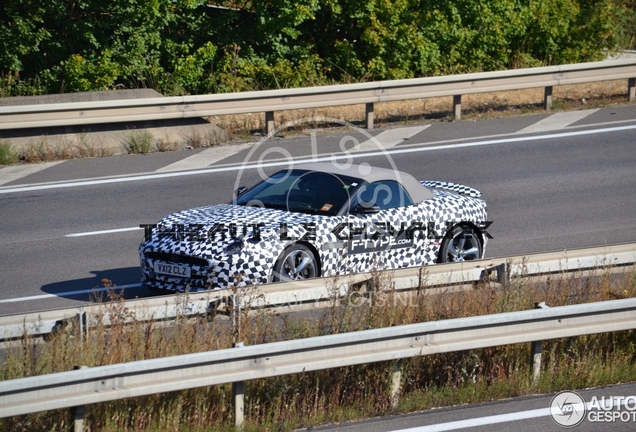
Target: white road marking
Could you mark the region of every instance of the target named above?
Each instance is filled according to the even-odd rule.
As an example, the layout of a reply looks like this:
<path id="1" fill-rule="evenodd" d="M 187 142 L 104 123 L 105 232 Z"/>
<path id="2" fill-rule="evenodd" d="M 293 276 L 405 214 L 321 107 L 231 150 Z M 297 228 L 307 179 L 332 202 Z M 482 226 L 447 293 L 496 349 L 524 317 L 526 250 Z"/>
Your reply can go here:
<path id="1" fill-rule="evenodd" d="M 69 234 L 65 235 L 65 237 L 75 237 L 88 236 L 106 234 L 124 232 L 140 230 L 144 229 L 143 228 L 137 227 L 131 227 L 129 228 L 125 228 L 106 230 L 79 233 Z"/>
<path id="2" fill-rule="evenodd" d="M 201 152 L 169 165 L 156 170 L 155 172 L 166 172 L 190 170 L 198 169 L 207 167 L 221 160 L 238 153 L 243 150 L 252 146 L 252 144 L 241 144 L 237 145 L 228 145 L 212 147 Z"/>
<path id="3" fill-rule="evenodd" d="M 414 153 L 502 144 L 506 144 L 547 139 L 555 139 L 606 133 L 636 129 L 636 125 L 580 131 L 567 132 L 548 135 L 520 137 L 452 144 L 409 148 L 398 148 L 381 151 L 363 153 L 343 154 L 339 155 L 333 154 L 318 158 L 311 156 L 294 159 L 293 163 L 299 163 L 311 161 L 316 162 L 330 162 L 334 160 L 351 159 L 367 157 Z M 248 169 L 259 169 L 271 167 L 289 167 L 290 163 L 287 159 L 278 162 L 256 163 L 248 165 L 230 166 L 204 169 L 192 171 L 184 171 L 152 174 L 124 177 L 110 178 L 28 186 L 0 188 L 0 194 L 4 194 L 42 190 L 106 184 L 139 181 L 175 177 L 225 172 L 240 171 Z M 419 143 L 425 146 L 426 143 Z"/>
<path id="4" fill-rule="evenodd" d="M 108 291 L 113 289 L 113 287 L 105 288 L 98 288 L 83 290 L 64 292 L 52 294 L 48 294 L 26 297 L 15 298 L 0 300 L 0 303 L 12 303 L 33 300 L 37 300 L 50 298 L 54 298 L 66 296 L 86 294 Z M 118 286 L 114 288 L 114 289 L 119 290 L 127 288 L 138 288 L 142 286 L 140 283 L 138 284 L 131 284 L 122 286 Z"/>
<path id="5" fill-rule="evenodd" d="M 464 420 L 443 423 L 432 425 L 411 428 L 391 431 L 394 432 L 436 432 L 449 431 L 474 427 L 514 421 L 542 417 L 546 417 L 551 415 L 551 408 L 546 408 L 516 412 L 505 414 L 482 417 Z M 603 410 L 610 410 L 615 407 L 627 406 L 627 400 L 625 399 L 615 404 L 613 399 L 609 399 L 602 407 Z M 592 401 L 585 403 L 586 413 L 592 409 Z"/>
<path id="6" fill-rule="evenodd" d="M 430 124 L 422 126 L 390 129 L 378 134 L 375 138 L 363 142 L 354 147 L 351 151 L 369 151 L 386 149 L 391 148 L 400 143 L 408 139 L 431 126 Z"/>
<path id="7" fill-rule="evenodd" d="M 512 413 L 470 419 L 450 422 L 433 425 L 412 428 L 392 431 L 395 432 L 435 432 L 450 431 L 472 427 L 488 425 L 507 422 L 526 419 L 549 416 L 550 414 L 550 408 L 541 408 L 543 409 L 538 409 Z"/>
<path id="8" fill-rule="evenodd" d="M 35 163 L 33 164 L 17 165 L 0 168 L 0 185 L 8 183 L 49 168 L 65 161 L 56 161 L 54 162 Z"/>
<path id="9" fill-rule="evenodd" d="M 552 131 L 562 129 L 596 112 L 600 109 L 591 109 L 589 110 L 585 110 L 557 113 L 552 115 L 517 132 L 518 133 L 530 133 Z"/>

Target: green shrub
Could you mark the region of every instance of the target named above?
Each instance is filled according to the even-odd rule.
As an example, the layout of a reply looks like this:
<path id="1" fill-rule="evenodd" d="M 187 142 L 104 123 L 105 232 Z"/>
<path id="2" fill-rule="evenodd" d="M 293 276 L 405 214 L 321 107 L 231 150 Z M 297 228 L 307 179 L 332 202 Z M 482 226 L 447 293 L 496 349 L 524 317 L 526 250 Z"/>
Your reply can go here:
<path id="1" fill-rule="evenodd" d="M 14 164 L 18 162 L 18 152 L 14 150 L 10 142 L 6 141 L 0 141 L 0 165 L 5 165 Z"/>
<path id="2" fill-rule="evenodd" d="M 606 52 L 634 47 L 636 11 L 631 0 L 468 0 L 453 2 L 406 0 L 383 2 L 378 1 L 254 0 L 247 2 L 213 2 L 231 8 L 223 13 L 206 11 L 201 2 L 168 0 L 106 3 L 98 0 L 82 1 L 80 25 L 72 18 L 77 13 L 73 2 L 24 3 L 20 0 L 4 0 L 0 5 L 0 95 L 4 96 L 127 88 L 153 88 L 167 96 L 242 91 L 429 76 L 599 60 Z"/>
<path id="3" fill-rule="evenodd" d="M 130 134 L 127 140 L 126 144 L 126 148 L 129 154 L 143 154 L 151 152 L 153 142 L 153 138 L 152 134 L 147 131 L 135 131 Z"/>

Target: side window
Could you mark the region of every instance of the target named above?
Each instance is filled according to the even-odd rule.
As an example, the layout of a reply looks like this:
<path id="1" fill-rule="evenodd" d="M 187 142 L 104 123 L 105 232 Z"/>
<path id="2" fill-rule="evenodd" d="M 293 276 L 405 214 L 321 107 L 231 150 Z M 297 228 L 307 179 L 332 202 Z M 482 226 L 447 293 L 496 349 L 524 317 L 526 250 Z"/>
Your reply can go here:
<path id="1" fill-rule="evenodd" d="M 361 203 L 365 207 L 369 207 L 376 205 L 382 210 L 412 205 L 412 201 L 405 189 L 398 183 L 392 180 L 385 180 L 374 182 L 362 187 L 361 188 L 355 200 L 352 208 Z"/>

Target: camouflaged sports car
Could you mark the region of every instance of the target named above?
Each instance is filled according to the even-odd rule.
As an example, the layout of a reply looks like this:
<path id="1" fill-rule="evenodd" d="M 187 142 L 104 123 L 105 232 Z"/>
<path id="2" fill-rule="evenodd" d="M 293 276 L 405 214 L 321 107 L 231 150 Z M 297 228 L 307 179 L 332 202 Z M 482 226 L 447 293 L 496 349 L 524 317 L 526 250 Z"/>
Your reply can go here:
<path id="1" fill-rule="evenodd" d="M 367 164 L 341 166 L 329 163 L 310 163 L 279 171 L 250 189 L 239 187 L 232 202 L 186 210 L 167 216 L 155 225 L 146 227 L 146 236 L 139 248 L 143 285 L 152 288 L 182 291 L 198 291 L 288 280 L 293 280 L 383 269 L 391 269 L 482 258 L 488 237 L 485 201 L 479 199 L 480 192 L 465 186 L 444 182 L 418 181 L 409 174 L 387 169 L 371 167 Z"/>

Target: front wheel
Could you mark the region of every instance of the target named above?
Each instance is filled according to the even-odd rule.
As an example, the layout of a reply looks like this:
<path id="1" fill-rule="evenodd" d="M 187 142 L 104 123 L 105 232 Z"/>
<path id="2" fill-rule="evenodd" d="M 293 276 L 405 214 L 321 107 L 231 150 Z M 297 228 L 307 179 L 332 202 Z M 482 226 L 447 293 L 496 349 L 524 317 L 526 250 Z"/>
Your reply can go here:
<path id="1" fill-rule="evenodd" d="M 480 234 L 473 228 L 466 226 L 456 226 L 447 233 L 441 245 L 437 261 L 438 263 L 453 262 L 459 262 L 480 259 L 482 256 L 482 242 L 480 238 Z"/>
<path id="2" fill-rule="evenodd" d="M 278 260 L 274 267 L 273 282 L 281 281 L 300 280 L 314 278 L 318 276 L 318 267 L 316 259 L 311 250 L 304 245 L 296 244 L 286 249 Z"/>

